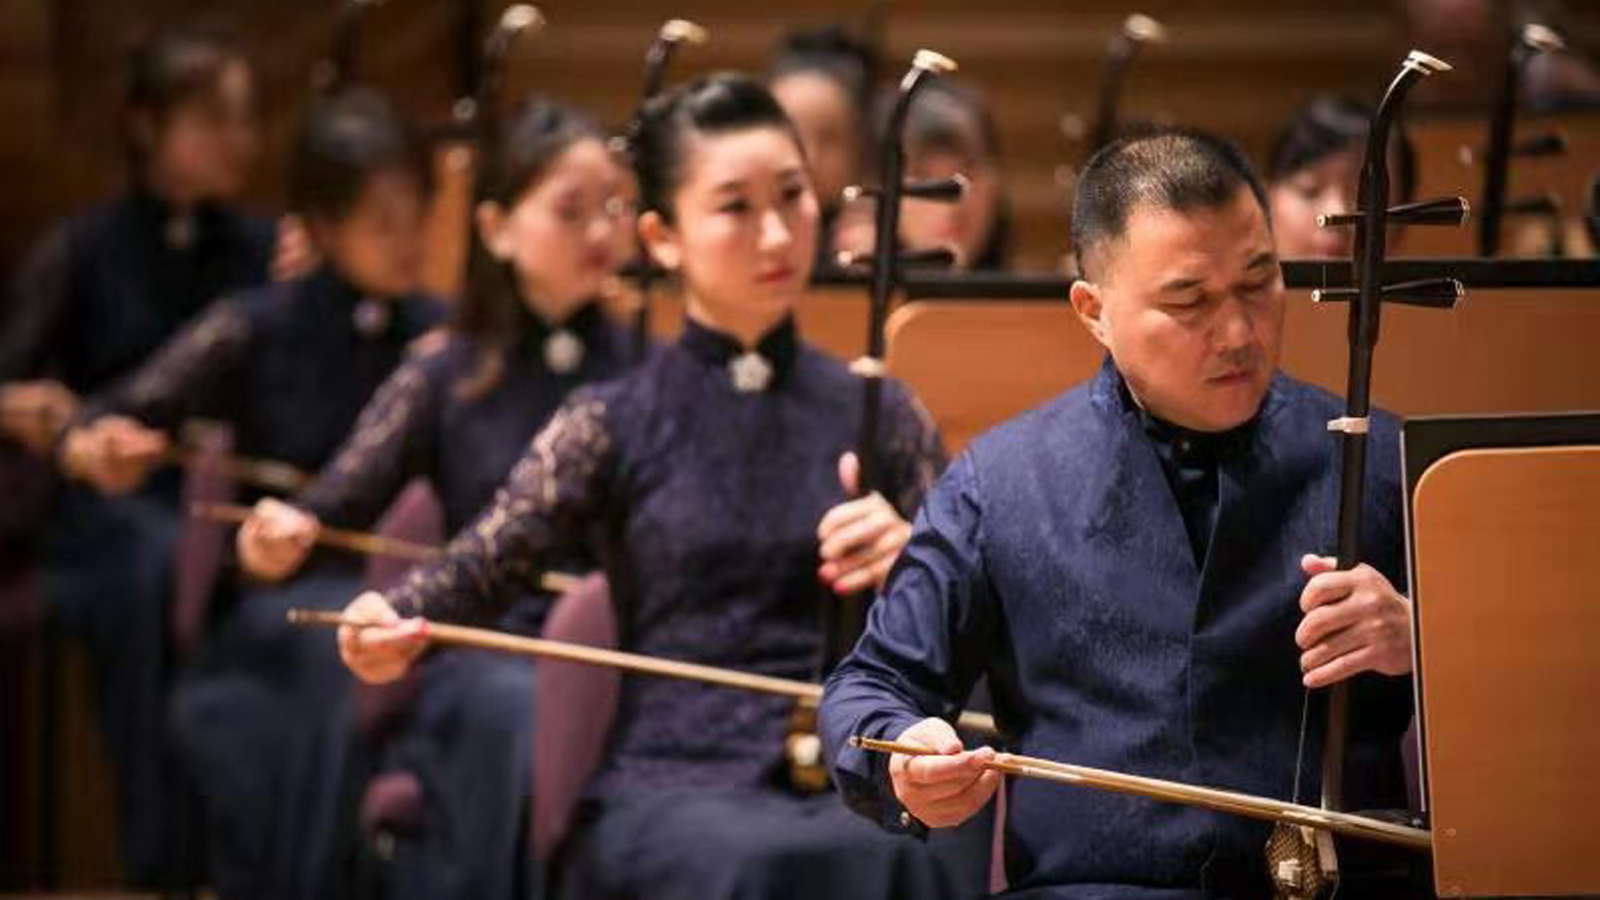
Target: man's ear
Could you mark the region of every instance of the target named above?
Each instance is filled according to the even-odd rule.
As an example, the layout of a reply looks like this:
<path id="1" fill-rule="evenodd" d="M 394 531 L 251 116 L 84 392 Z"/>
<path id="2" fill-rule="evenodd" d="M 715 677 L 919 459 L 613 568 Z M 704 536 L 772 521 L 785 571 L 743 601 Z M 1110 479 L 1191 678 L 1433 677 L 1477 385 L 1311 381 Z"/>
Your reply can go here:
<path id="1" fill-rule="evenodd" d="M 504 261 L 512 257 L 510 237 L 506 224 L 506 213 L 499 203 L 490 200 L 479 203 L 474 210 L 474 218 L 479 237 L 484 247 L 496 260 Z"/>
<path id="2" fill-rule="evenodd" d="M 657 211 L 648 211 L 639 216 L 637 227 L 640 239 L 651 258 L 663 268 L 669 271 L 677 271 L 682 263 L 683 250 L 675 230 Z"/>
<path id="3" fill-rule="evenodd" d="M 1070 301 L 1080 320 L 1095 339 L 1109 350 L 1110 346 L 1110 336 L 1105 313 L 1104 300 L 1100 287 L 1080 278 L 1072 283 L 1069 294 Z"/>

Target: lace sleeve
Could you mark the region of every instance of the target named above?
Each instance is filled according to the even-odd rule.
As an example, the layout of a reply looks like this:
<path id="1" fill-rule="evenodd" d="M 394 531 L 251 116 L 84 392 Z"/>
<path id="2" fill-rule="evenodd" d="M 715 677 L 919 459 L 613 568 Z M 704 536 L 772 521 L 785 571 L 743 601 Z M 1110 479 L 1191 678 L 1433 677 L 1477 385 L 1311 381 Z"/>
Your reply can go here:
<path id="1" fill-rule="evenodd" d="M 891 381 L 886 384 L 885 411 L 881 449 L 885 482 L 882 492 L 906 520 L 913 518 L 924 498 L 949 462 L 939 431 L 929 412 L 912 392 L 901 383 Z"/>
<path id="2" fill-rule="evenodd" d="M 441 558 L 413 571 L 404 584 L 388 593 L 388 601 L 403 615 L 425 614 L 438 620 L 479 620 L 491 617 L 510 599 L 513 588 L 539 596 L 539 577 L 553 560 L 563 557 L 584 541 L 590 526 L 604 507 L 604 492 L 615 447 L 606 423 L 606 402 L 589 395 L 572 398 L 533 440 L 531 446 L 485 512 L 451 541 Z"/>
<path id="3" fill-rule="evenodd" d="M 411 359 L 395 370 L 369 401 L 340 449 L 296 499 L 295 504 L 316 515 L 323 522 L 343 527 L 366 528 L 375 522 L 409 479 L 422 472 L 429 457 L 434 420 L 437 413 L 437 397 L 423 360 Z"/>
<path id="4" fill-rule="evenodd" d="M 107 414 L 129 415 L 155 428 L 175 429 L 185 417 L 215 413 L 222 391 L 237 381 L 236 374 L 247 352 L 252 326 L 244 308 L 234 301 L 220 300 L 171 339 L 125 381 L 105 395 L 91 400 L 84 418 L 90 419 Z"/>

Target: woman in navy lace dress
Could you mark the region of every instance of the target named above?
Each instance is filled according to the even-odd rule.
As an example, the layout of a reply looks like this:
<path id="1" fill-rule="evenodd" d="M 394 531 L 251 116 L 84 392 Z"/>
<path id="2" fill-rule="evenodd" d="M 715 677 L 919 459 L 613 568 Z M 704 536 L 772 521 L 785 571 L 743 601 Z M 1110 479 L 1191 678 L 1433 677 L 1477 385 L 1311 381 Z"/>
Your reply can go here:
<path id="1" fill-rule="evenodd" d="M 314 471 L 331 455 L 371 396 L 439 315 L 439 304 L 415 293 L 425 182 L 417 148 L 387 103 L 369 92 L 352 92 L 319 102 L 298 141 L 291 176 L 291 201 L 325 262 L 308 276 L 222 299 L 184 329 L 124 383 L 91 399 L 62 443 L 63 468 L 109 494 L 131 489 L 143 480 L 188 421 L 201 417 L 229 424 L 239 453 Z M 324 645 L 286 626 L 283 604 L 324 605 L 359 585 L 360 566 L 330 554 L 311 577 L 285 590 L 225 575 L 210 602 L 211 630 L 174 692 L 177 750 L 205 805 L 212 875 L 224 897 L 305 895 L 290 879 L 310 870 L 326 842 L 319 837 L 333 783 L 348 727 L 338 733 L 287 726 L 348 701 L 350 683 Z M 165 725 L 166 716 L 157 714 L 149 727 Z"/>
<path id="2" fill-rule="evenodd" d="M 575 387 L 619 374 L 630 359 L 631 337 L 607 318 L 596 299 L 622 257 L 632 220 L 627 197 L 631 176 L 612 156 L 598 127 L 567 108 L 534 100 L 510 120 L 489 163 L 486 198 L 479 209 L 470 286 L 444 339 L 405 362 L 380 389 L 331 463 L 291 504 L 264 499 L 239 534 L 238 548 L 245 567 L 259 578 L 281 580 L 300 568 L 322 524 L 368 530 L 411 480 L 425 479 L 441 502 L 445 527 L 453 535 L 487 506 L 528 443 Z M 424 821 L 416 833 L 399 834 L 390 871 L 389 897 L 519 897 L 517 874 L 527 854 L 526 824 L 533 701 L 533 666 L 526 659 L 460 651 L 430 653 L 423 667 L 418 705 L 382 765 L 414 772 L 424 788 Z M 537 590 L 510 602 L 499 624 L 508 630 L 536 633 L 552 598 Z M 585 572 L 598 564 L 589 553 L 579 552 L 553 565 Z"/>
<path id="3" fill-rule="evenodd" d="M 97 719 L 114 767 L 122 860 L 130 884 L 151 887 L 176 883 L 176 841 L 171 825 L 178 795 L 163 761 L 160 721 L 169 675 L 165 622 L 173 591 L 173 562 L 179 524 L 179 477 L 171 471 L 122 496 L 106 497 L 84 484 L 66 483 L 54 492 L 43 472 L 64 424 L 77 412 L 81 398 L 115 385 L 223 293 L 265 282 L 275 238 L 271 221 L 246 214 L 237 206 L 258 151 L 252 66 L 231 39 L 210 30 L 186 27 L 159 31 L 132 48 L 125 65 L 123 114 L 128 185 L 120 195 L 66 219 L 48 232 L 21 263 L 0 315 L 0 459 L 8 490 L 0 544 L 19 543 L 40 553 L 44 597 L 62 630 L 84 643 L 93 669 Z M 36 519 L 44 512 L 25 501 L 30 492 L 50 495 L 52 517 L 43 528 Z"/>
<path id="4" fill-rule="evenodd" d="M 386 627 L 340 631 L 341 651 L 358 676 L 376 682 L 398 677 L 424 645 L 418 614 L 448 620 L 484 620 L 499 614 L 506 590 L 527 586 L 596 527 L 626 649 L 792 678 L 813 677 L 823 650 L 821 608 L 827 587 L 846 593 L 879 585 L 904 543 L 910 517 L 944 460 L 937 433 L 910 393 L 890 382 L 879 441 L 884 477 L 879 491 L 852 501 L 862 384 L 844 365 L 807 346 L 796 334 L 792 311 L 804 292 L 814 251 L 817 204 L 793 128 L 764 86 L 738 75 L 697 80 L 647 105 L 634 150 L 641 197 L 640 232 L 654 259 L 682 279 L 689 317 L 683 337 L 619 380 L 575 393 L 532 444 L 487 512 L 453 541 L 446 555 L 392 591 L 358 597 L 346 613 Z M 833 795 L 797 795 L 785 784 L 783 747 L 790 702 L 676 680 L 627 679 L 605 760 L 591 785 L 564 867 L 563 890 L 583 897 L 940 896 L 978 893 L 984 868 L 981 854 L 942 854 L 916 841 L 883 838 L 853 822 Z"/>

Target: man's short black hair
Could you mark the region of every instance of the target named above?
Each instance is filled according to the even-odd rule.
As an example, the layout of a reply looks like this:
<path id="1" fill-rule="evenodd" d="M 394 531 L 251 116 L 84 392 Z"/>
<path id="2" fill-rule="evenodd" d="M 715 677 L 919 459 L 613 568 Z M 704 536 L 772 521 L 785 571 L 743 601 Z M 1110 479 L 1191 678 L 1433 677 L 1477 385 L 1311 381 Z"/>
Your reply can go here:
<path id="1" fill-rule="evenodd" d="M 1085 275 L 1085 257 L 1105 242 L 1123 237 L 1131 213 L 1139 207 L 1180 212 L 1220 208 L 1233 200 L 1241 186 L 1247 186 L 1265 214 L 1270 214 L 1265 189 L 1243 153 L 1231 143 L 1202 131 L 1166 128 L 1129 136 L 1107 145 L 1090 159 L 1076 185 L 1071 235 L 1079 275 Z"/>

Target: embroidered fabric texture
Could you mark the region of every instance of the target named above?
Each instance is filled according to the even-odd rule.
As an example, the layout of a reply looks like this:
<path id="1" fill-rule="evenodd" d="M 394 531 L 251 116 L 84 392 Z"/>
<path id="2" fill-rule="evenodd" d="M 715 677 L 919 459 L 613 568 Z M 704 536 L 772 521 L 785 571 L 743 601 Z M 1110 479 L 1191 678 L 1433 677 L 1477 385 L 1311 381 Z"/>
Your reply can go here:
<path id="1" fill-rule="evenodd" d="M 445 557 L 415 574 L 388 598 L 403 615 L 422 611 L 438 619 L 487 619 L 512 588 L 524 587 L 566 547 L 600 533 L 597 548 L 609 578 L 625 649 L 792 678 L 812 678 L 822 646 L 817 525 L 825 511 L 847 498 L 837 476 L 838 455 L 854 448 L 861 403 L 861 382 L 843 364 L 802 346 L 765 393 L 738 392 L 728 376 L 725 356 L 688 349 L 680 342 L 617 381 L 578 391 L 535 441 L 489 509 L 453 541 Z M 781 764 L 788 701 L 682 682 L 626 678 L 608 760 L 593 789 L 601 791 L 628 785 L 765 784 Z M 886 386 L 881 451 L 884 496 L 909 517 L 944 463 L 937 433 L 901 385 L 890 381 Z"/>

